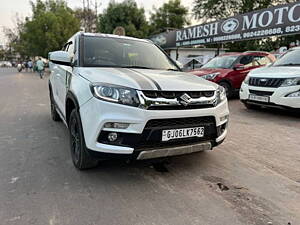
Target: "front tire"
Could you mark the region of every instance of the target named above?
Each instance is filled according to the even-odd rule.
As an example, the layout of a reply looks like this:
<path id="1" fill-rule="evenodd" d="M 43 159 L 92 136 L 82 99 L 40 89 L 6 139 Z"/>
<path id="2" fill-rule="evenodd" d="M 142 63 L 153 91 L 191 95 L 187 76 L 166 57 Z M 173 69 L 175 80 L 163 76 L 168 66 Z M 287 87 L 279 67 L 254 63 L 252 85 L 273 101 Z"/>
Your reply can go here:
<path id="1" fill-rule="evenodd" d="M 246 103 L 244 103 L 245 107 L 250 110 L 255 110 L 260 109 L 260 106 L 255 105 Z"/>
<path id="2" fill-rule="evenodd" d="M 223 87 L 225 89 L 227 98 L 229 99 L 230 98 L 233 96 L 233 90 L 230 84 L 226 82 L 222 81 L 224 82 L 220 82 L 219 85 Z"/>
<path id="3" fill-rule="evenodd" d="M 69 122 L 70 144 L 72 160 L 74 165 L 77 169 L 82 170 L 92 168 L 97 166 L 98 164 L 98 160 L 94 158 L 91 157 L 86 147 L 84 138 L 83 131 L 79 114 L 77 110 L 73 109 L 71 113 Z"/>

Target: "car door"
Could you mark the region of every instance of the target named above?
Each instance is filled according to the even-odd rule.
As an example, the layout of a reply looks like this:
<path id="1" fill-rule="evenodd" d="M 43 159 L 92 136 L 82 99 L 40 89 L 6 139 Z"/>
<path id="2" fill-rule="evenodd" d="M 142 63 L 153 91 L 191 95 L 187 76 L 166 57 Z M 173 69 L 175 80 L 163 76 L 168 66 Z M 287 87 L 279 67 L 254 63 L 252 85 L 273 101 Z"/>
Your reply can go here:
<path id="1" fill-rule="evenodd" d="M 245 55 L 240 58 L 240 60 L 236 63 L 243 65 L 243 68 L 235 70 L 234 82 L 235 86 L 234 88 L 239 89 L 242 83 L 246 77 L 249 72 L 253 69 L 257 67 L 257 65 L 255 65 L 253 59 L 254 61 L 254 55 Z"/>
<path id="2" fill-rule="evenodd" d="M 69 77 L 71 76 L 73 70 L 71 66 L 59 65 L 57 65 L 57 88 L 59 89 L 58 94 L 58 99 L 57 104 L 59 108 L 59 109 L 65 116 L 65 103 L 68 86 Z M 74 38 L 67 43 L 67 48 L 64 50 L 67 51 L 72 59 L 73 59 L 75 50 L 75 45 Z"/>
<path id="3" fill-rule="evenodd" d="M 55 102 L 58 107 L 59 111 L 61 109 L 60 98 L 59 100 L 60 86 L 60 77 L 61 69 L 59 65 L 55 63 L 51 62 L 49 62 L 49 67 L 51 74 L 50 80 L 52 85 L 52 91 L 53 97 Z M 67 43 L 63 46 L 62 51 L 66 51 L 68 47 L 69 44 Z"/>

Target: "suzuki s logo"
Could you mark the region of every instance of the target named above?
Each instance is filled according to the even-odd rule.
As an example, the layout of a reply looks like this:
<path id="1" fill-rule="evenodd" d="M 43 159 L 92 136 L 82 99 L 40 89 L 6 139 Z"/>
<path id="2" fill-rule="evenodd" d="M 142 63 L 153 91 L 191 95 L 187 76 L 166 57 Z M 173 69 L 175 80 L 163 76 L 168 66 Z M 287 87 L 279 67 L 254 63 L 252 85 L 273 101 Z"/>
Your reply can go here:
<path id="1" fill-rule="evenodd" d="M 236 31 L 239 26 L 239 22 L 238 20 L 234 18 L 231 18 L 227 20 L 222 23 L 221 28 L 222 32 L 227 33 L 231 33 L 235 31 Z"/>
<path id="2" fill-rule="evenodd" d="M 182 97 L 181 95 L 179 100 L 180 104 L 181 104 L 185 106 L 189 105 L 189 104 L 191 101 L 191 97 L 187 94 L 186 93 L 182 95 Z"/>

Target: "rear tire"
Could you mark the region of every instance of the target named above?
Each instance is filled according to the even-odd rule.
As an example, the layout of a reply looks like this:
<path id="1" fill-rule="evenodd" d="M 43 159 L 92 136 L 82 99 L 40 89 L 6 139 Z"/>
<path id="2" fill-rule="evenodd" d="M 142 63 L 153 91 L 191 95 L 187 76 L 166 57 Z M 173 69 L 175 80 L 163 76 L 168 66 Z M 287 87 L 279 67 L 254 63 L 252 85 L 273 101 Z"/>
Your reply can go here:
<path id="1" fill-rule="evenodd" d="M 245 103 L 244 102 L 245 107 L 250 110 L 256 110 L 261 108 L 261 107 L 256 105 Z"/>
<path id="2" fill-rule="evenodd" d="M 56 106 L 54 102 L 52 91 L 50 89 L 50 102 L 51 112 L 51 116 L 52 120 L 56 122 L 61 121 L 61 119 L 58 113 L 57 114 Z"/>
<path id="3" fill-rule="evenodd" d="M 89 169 L 97 166 L 98 164 L 98 160 L 96 159 L 91 157 L 86 146 L 84 138 L 82 126 L 80 117 L 78 111 L 74 108 L 70 115 L 69 126 L 70 142 L 71 154 L 73 163 L 76 168 L 80 170 Z"/>
<path id="4" fill-rule="evenodd" d="M 224 82 L 220 82 L 219 85 L 223 87 L 224 87 L 225 91 L 226 91 L 226 95 L 228 99 L 232 97 L 233 95 L 233 90 L 230 84 L 226 82 L 222 81 Z"/>

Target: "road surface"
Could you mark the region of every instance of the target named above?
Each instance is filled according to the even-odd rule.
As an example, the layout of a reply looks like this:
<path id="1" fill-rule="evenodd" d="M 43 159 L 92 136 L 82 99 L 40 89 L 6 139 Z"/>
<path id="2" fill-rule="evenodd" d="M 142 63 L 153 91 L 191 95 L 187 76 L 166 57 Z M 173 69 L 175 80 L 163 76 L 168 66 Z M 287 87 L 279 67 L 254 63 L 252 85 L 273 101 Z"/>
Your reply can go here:
<path id="1" fill-rule="evenodd" d="M 68 132 L 62 123 L 56 123 L 51 120 L 47 85 L 48 77 L 42 80 L 34 73 L 18 73 L 13 69 L 0 69 L 0 219 L 0 224 L 7 225 L 13 224 L 60 225 L 155 225 L 277 225 L 300 225 L 300 117 L 294 114 L 273 110 L 252 111 L 245 109 L 237 99 L 231 100 L 229 104 L 231 109 L 229 136 L 224 143 L 213 151 L 173 158 L 162 169 L 147 162 L 130 163 L 110 161 L 101 164 L 98 168 L 82 172 L 73 167 L 69 151 Z"/>

